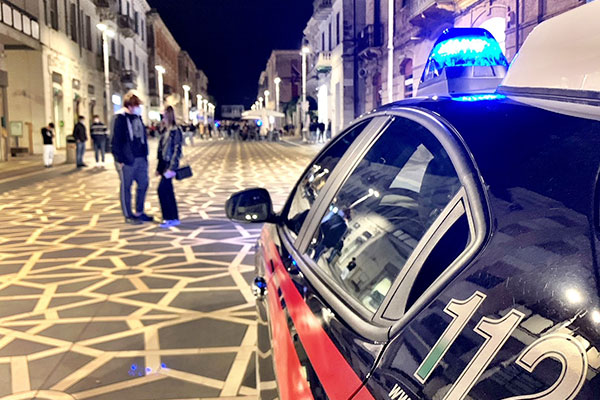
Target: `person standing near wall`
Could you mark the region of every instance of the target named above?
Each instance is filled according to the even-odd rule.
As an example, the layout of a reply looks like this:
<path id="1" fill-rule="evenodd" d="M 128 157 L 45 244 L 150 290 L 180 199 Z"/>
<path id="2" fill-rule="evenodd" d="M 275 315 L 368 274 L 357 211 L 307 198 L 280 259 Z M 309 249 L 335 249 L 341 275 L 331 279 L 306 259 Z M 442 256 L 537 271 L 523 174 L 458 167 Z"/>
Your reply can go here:
<path id="1" fill-rule="evenodd" d="M 84 124 L 85 118 L 84 116 L 78 116 L 78 122 L 74 128 L 73 135 L 76 141 L 77 145 L 76 156 L 77 164 L 77 168 L 85 167 L 87 166 L 84 162 L 85 147 L 88 137 L 87 138 L 86 128 Z"/>
<path id="2" fill-rule="evenodd" d="M 101 122 L 99 115 L 95 115 L 92 125 L 90 130 L 92 139 L 94 146 L 96 165 L 96 167 L 104 167 L 105 159 L 107 136 L 107 128 L 105 124 Z"/>
<path id="3" fill-rule="evenodd" d="M 42 128 L 41 132 L 43 140 L 43 159 L 45 167 L 48 168 L 53 167 L 54 147 L 53 140 L 55 135 L 54 132 L 54 127 L 55 129 L 54 123 L 50 122 L 47 127 Z"/>

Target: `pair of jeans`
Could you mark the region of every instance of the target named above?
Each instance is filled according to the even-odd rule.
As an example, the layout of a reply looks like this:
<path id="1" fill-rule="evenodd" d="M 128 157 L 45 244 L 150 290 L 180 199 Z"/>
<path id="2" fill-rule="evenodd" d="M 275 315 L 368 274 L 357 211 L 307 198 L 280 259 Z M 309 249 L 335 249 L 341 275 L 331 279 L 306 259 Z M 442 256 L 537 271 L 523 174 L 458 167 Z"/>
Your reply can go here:
<path id="1" fill-rule="evenodd" d="M 163 220 L 179 220 L 177 205 L 173 185 L 173 178 L 168 179 L 162 176 L 158 188 L 158 194 L 162 212 Z"/>
<path id="2" fill-rule="evenodd" d="M 76 162 L 77 166 L 83 166 L 84 164 L 83 160 L 85 151 L 85 142 L 77 142 L 76 155 Z"/>
<path id="3" fill-rule="evenodd" d="M 121 183 L 120 192 L 120 199 L 123 215 L 127 218 L 133 218 L 134 216 L 131 204 L 131 188 L 134 181 L 137 183 L 136 196 L 136 214 L 140 214 L 143 213 L 146 194 L 148 187 L 149 178 L 148 177 L 148 163 L 145 157 L 136 157 L 132 165 L 127 165 L 125 163 L 122 167 L 119 163 L 116 163 L 116 168 L 119 174 Z"/>
<path id="4" fill-rule="evenodd" d="M 91 138 L 93 138 L 94 149 L 95 153 L 95 159 L 97 163 L 100 161 L 100 155 L 101 157 L 101 161 L 104 162 L 105 160 L 106 146 L 107 136 L 105 135 L 95 135 Z"/>

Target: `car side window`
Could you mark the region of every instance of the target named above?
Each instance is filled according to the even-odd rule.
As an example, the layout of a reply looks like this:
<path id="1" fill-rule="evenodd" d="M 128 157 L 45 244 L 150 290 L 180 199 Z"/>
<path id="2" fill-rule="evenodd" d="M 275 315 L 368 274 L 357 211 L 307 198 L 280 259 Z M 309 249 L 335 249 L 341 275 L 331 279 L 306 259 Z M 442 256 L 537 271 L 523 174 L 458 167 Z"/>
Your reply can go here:
<path id="1" fill-rule="evenodd" d="M 298 235 L 306 217 L 312 206 L 318 197 L 321 190 L 325 185 L 335 167 L 340 161 L 344 154 L 370 121 L 368 120 L 357 125 L 349 131 L 344 134 L 314 160 L 304 175 L 297 184 L 290 198 L 289 203 L 284 212 L 286 225 L 294 235 Z"/>
<path id="2" fill-rule="evenodd" d="M 329 277 L 339 286 L 371 312 L 375 312 L 382 302 L 413 251 L 426 232 L 462 186 L 447 153 L 432 133 L 417 123 L 403 118 L 397 118 L 370 149 L 345 182 L 330 205 L 306 252 Z"/>

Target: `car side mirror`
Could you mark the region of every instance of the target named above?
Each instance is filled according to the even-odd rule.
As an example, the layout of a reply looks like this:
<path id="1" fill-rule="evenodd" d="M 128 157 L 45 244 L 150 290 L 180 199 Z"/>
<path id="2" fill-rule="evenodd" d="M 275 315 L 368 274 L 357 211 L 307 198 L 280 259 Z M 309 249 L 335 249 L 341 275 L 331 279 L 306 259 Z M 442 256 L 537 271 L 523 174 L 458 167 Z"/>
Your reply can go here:
<path id="1" fill-rule="evenodd" d="M 272 200 L 268 191 L 262 188 L 255 188 L 238 192 L 234 194 L 226 201 L 225 208 L 227 217 L 231 220 L 242 222 L 251 223 L 276 222 L 278 219 L 273 210 Z"/>

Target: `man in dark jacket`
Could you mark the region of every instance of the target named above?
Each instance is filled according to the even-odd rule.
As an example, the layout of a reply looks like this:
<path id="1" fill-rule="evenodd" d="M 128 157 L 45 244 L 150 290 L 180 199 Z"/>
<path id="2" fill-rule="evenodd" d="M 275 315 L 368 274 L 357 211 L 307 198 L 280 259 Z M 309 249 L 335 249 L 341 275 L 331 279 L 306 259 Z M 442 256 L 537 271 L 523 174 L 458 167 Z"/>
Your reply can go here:
<path id="1" fill-rule="evenodd" d="M 116 114 L 112 131 L 112 151 L 121 182 L 120 193 L 121 204 L 126 223 L 133 224 L 140 224 L 144 222 L 153 221 L 152 217 L 144 213 L 144 206 L 146 194 L 148 187 L 148 147 L 146 130 L 141 117 L 141 107 L 142 102 L 135 92 L 131 91 L 124 96 L 124 108 Z M 131 187 L 134 181 L 137 185 L 136 196 L 136 211 L 132 212 L 131 201 Z"/>
<path id="2" fill-rule="evenodd" d="M 76 141 L 77 145 L 76 155 L 77 165 L 78 168 L 85 167 L 87 166 L 83 160 L 85 152 L 85 147 L 87 139 L 86 126 L 85 128 L 84 121 L 86 119 L 82 116 L 78 116 L 78 122 L 75 126 L 73 131 L 73 135 Z"/>
<path id="3" fill-rule="evenodd" d="M 96 164 L 96 167 L 104 167 L 106 147 L 107 135 L 107 128 L 105 124 L 101 122 L 99 115 L 95 115 L 94 120 L 91 126 L 90 131 L 94 147 Z"/>

